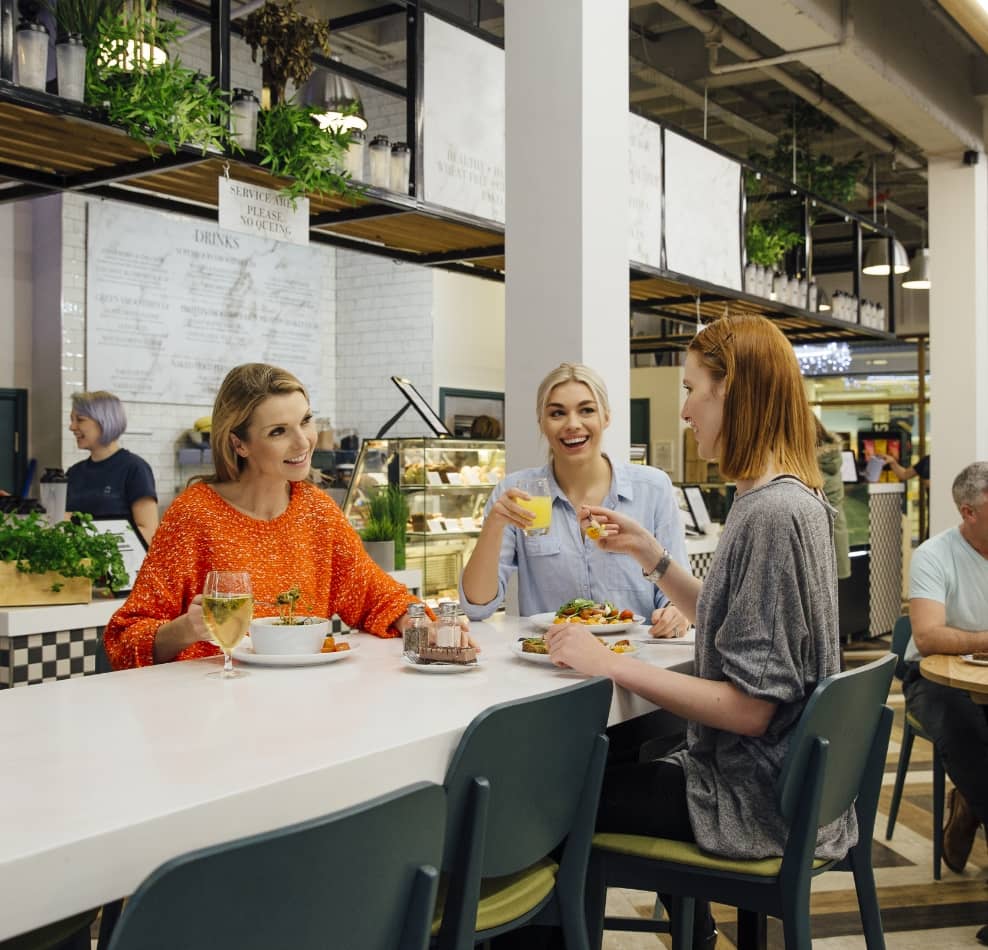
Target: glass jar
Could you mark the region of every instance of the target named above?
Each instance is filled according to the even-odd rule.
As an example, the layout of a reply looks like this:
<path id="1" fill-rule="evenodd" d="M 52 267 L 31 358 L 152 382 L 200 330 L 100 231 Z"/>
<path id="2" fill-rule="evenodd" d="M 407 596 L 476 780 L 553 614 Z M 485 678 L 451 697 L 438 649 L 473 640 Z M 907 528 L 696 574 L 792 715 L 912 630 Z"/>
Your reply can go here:
<path id="1" fill-rule="evenodd" d="M 350 134 L 350 141 L 344 157 L 344 169 L 351 178 L 360 181 L 364 180 L 364 169 L 365 135 L 360 129 L 351 129 Z"/>
<path id="2" fill-rule="evenodd" d="M 42 91 L 46 89 L 48 54 L 49 32 L 43 24 L 23 19 L 16 28 L 16 47 L 17 79 L 18 85 Z"/>
<path id="3" fill-rule="evenodd" d="M 407 144 L 403 142 L 395 142 L 391 148 L 389 186 L 391 191 L 407 195 L 410 167 L 410 150 Z"/>
<path id="4" fill-rule="evenodd" d="M 424 604 L 417 602 L 409 605 L 407 611 L 409 618 L 409 622 L 403 633 L 403 649 L 405 654 L 411 658 L 417 658 L 421 648 L 428 646 L 429 626 L 429 620 L 425 614 Z"/>
<path id="5" fill-rule="evenodd" d="M 390 181 L 390 143 L 388 137 L 384 135 L 376 135 L 369 144 L 370 184 L 382 188 L 388 188 Z"/>
<path id="6" fill-rule="evenodd" d="M 72 33 L 60 38 L 56 46 L 56 59 L 58 94 L 64 98 L 76 101 L 84 101 L 86 49 L 81 34 Z"/>
<path id="7" fill-rule="evenodd" d="M 256 149 L 257 120 L 260 104 L 257 97 L 252 90 L 243 88 L 235 88 L 232 95 L 230 124 L 231 140 L 245 150 L 252 151 Z"/>
<path id="8" fill-rule="evenodd" d="M 458 618 L 460 604 L 456 601 L 448 601 L 440 604 L 438 608 L 438 618 L 436 642 L 437 647 L 458 647 L 460 643 L 460 628 Z"/>

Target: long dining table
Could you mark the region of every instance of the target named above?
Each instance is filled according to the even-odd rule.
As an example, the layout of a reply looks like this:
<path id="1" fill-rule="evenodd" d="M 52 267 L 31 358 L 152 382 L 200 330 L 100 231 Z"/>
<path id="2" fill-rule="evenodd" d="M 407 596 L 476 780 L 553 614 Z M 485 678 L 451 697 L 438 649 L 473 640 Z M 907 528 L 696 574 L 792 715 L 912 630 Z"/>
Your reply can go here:
<path id="1" fill-rule="evenodd" d="M 442 782 L 451 753 L 471 719 L 491 705 L 549 691 L 578 680 L 578 674 L 515 655 L 518 638 L 538 634 L 529 619 L 503 616 L 471 626 L 482 651 L 478 668 L 454 675 L 425 673 L 403 663 L 401 642 L 352 633 L 353 651 L 343 660 L 304 667 L 241 666 L 250 676 L 227 681 L 206 676 L 221 665 L 220 658 L 169 664 L 5 690 L 0 699 L 0 940 L 129 894 L 163 861 L 191 850 L 326 814 L 420 780 Z M 631 660 L 686 671 L 692 667 L 692 644 L 642 642 Z M 656 707 L 623 689 L 616 689 L 610 714 L 612 726 L 652 712 Z M 648 636 L 644 626 L 626 632 L 632 638 Z"/>

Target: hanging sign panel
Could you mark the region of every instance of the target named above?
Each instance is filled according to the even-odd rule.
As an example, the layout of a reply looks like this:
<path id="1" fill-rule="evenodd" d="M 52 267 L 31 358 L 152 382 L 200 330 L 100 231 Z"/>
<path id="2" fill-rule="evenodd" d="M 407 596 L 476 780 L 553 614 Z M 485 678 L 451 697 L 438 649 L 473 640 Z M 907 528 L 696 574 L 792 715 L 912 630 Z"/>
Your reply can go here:
<path id="1" fill-rule="evenodd" d="M 422 196 L 426 202 L 504 224 L 505 105 L 504 52 L 500 48 L 427 14 L 423 19 L 424 39 L 422 106 Z"/>
<path id="2" fill-rule="evenodd" d="M 322 272 L 327 256 L 321 248 L 296 246 L 227 231 L 211 223 L 104 202 L 89 204 L 88 218 L 86 370 L 87 389 L 106 389 L 124 400 L 191 405 L 210 404 L 227 370 L 244 362 L 267 362 L 286 368 L 305 382 L 314 406 L 319 405 L 323 330 L 321 326 Z"/>
<path id="3" fill-rule="evenodd" d="M 628 118 L 629 142 L 629 231 L 628 254 L 630 261 L 659 268 L 661 264 L 661 234 L 662 212 L 661 189 L 662 135 L 659 125 L 630 112 Z"/>
<path id="4" fill-rule="evenodd" d="M 309 244 L 309 200 L 306 196 L 292 199 L 275 190 L 222 176 L 218 180 L 218 221 L 221 228 L 268 239 L 302 245 Z"/>
<path id="5" fill-rule="evenodd" d="M 665 241 L 668 270 L 740 291 L 742 279 L 740 228 L 740 195 L 741 169 L 740 164 L 666 129 L 664 142 L 665 190 Z"/>

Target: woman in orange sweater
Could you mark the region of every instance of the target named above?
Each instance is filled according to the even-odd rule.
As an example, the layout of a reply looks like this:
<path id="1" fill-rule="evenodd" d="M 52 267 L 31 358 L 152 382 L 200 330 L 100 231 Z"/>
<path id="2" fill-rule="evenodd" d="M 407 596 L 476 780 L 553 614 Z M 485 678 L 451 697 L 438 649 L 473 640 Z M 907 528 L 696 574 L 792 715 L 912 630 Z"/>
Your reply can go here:
<path id="1" fill-rule="evenodd" d="M 209 570 L 249 571 L 256 605 L 273 606 L 278 593 L 298 585 L 308 610 L 328 617 L 337 612 L 346 624 L 382 637 L 399 636 L 407 620 L 407 606 L 417 599 L 373 563 L 336 503 L 306 480 L 317 435 L 303 384 L 285 370 L 257 362 L 233 368 L 222 382 L 213 410 L 212 441 L 215 474 L 186 489 L 167 510 L 128 599 L 112 617 L 104 633 L 104 646 L 114 669 L 216 655 L 221 651 L 212 643 L 202 617 L 201 590 Z"/>

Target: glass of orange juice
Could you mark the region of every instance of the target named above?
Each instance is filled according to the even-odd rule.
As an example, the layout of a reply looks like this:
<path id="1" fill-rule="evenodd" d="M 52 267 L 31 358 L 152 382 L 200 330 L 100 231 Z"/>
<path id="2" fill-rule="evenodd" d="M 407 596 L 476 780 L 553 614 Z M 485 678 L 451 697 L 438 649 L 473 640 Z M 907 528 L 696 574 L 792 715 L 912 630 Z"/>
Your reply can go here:
<path id="1" fill-rule="evenodd" d="M 551 521 L 551 515 L 552 501 L 548 478 L 543 477 L 520 480 L 517 487 L 531 496 L 529 499 L 515 498 L 515 502 L 520 506 L 530 511 L 536 516 L 525 530 L 526 536 L 541 536 L 548 533 Z"/>

